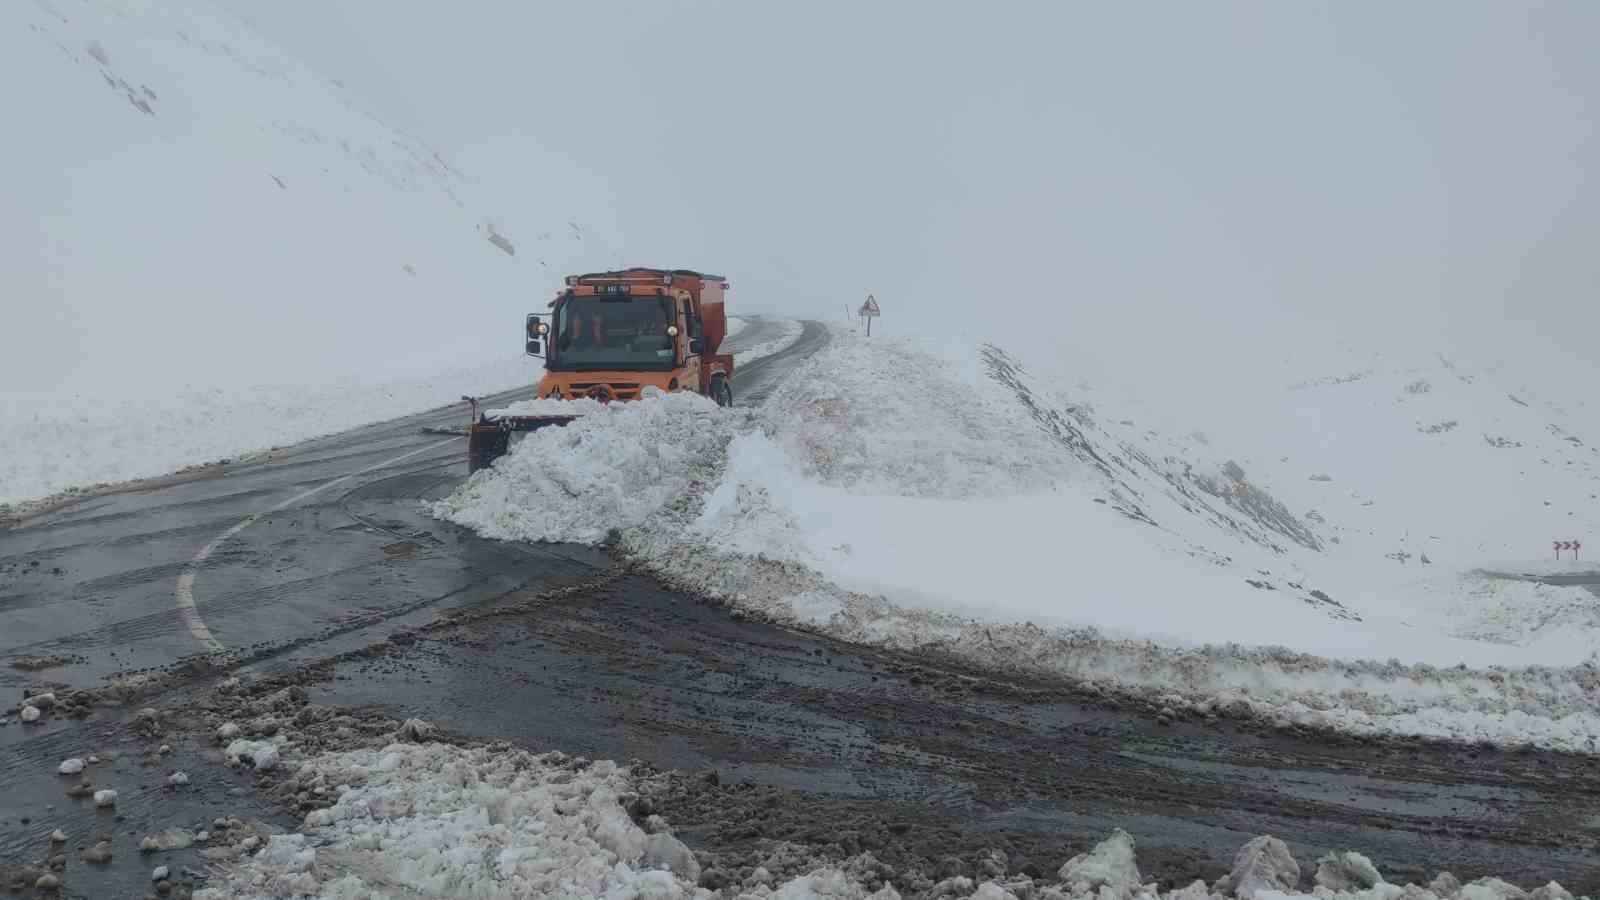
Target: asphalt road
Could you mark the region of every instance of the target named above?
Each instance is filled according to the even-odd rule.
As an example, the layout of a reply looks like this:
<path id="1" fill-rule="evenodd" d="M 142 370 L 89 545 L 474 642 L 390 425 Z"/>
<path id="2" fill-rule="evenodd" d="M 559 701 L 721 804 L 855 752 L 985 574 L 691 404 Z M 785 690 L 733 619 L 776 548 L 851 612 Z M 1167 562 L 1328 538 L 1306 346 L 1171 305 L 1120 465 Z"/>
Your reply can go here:
<path id="1" fill-rule="evenodd" d="M 1285 838 L 1309 870 L 1326 850 L 1359 848 L 1398 882 L 1448 869 L 1465 878 L 1492 873 L 1529 886 L 1555 877 L 1577 893 L 1600 894 L 1600 778 L 1590 760 L 1568 756 L 1242 732 L 1225 725 L 1163 724 L 1078 697 L 1067 686 L 1000 679 L 951 663 L 870 650 L 741 619 L 716 604 L 667 590 L 593 548 L 489 542 L 427 516 L 417 501 L 446 495 L 466 476 L 462 441 L 423 430 L 464 423 L 465 411 L 454 407 L 356 430 L 233 465 L 212 467 L 84 499 L 27 518 L 0 534 L 0 689 L 10 702 L 26 688 L 102 686 L 108 678 L 162 674 L 161 688 L 136 703 L 181 710 L 224 675 L 297 680 L 315 699 L 387 717 L 423 716 L 461 735 L 719 774 L 661 799 L 662 812 L 691 846 L 735 867 L 771 839 L 871 850 L 902 873 L 924 872 L 995 846 L 1008 850 L 1016 868 L 1051 870 L 1119 825 L 1137 835 L 1144 874 L 1171 883 L 1220 876 L 1238 845 L 1260 832 Z M 158 733 L 130 728 L 127 710 L 106 709 L 83 721 L 51 716 L 44 725 L 0 727 L 0 869 L 42 857 L 53 827 L 70 833 L 67 896 L 141 896 L 153 865 L 204 868 L 193 850 L 142 858 L 136 850 L 141 833 L 231 813 L 291 826 L 297 817 L 270 804 L 202 739 L 175 725 Z M 736 371 L 739 403 L 759 402 L 787 370 L 827 340 L 823 327 L 809 324 L 794 348 Z M 124 793 L 114 811 L 66 797 L 55 762 L 92 751 L 103 757 L 94 779 Z M 79 864 L 76 849 L 105 832 L 119 849 L 110 866 Z M 189 771 L 193 787 L 178 793 L 159 786 L 165 771 Z M 548 602 L 541 590 L 599 580 L 603 585 Z M 473 616 L 440 622 L 448 610 Z"/>
<path id="2" fill-rule="evenodd" d="M 750 406 L 764 402 L 773 389 L 798 361 L 808 358 L 826 343 L 828 334 L 825 325 L 812 321 L 802 322 L 803 330 L 792 345 L 776 353 L 735 368 L 735 405 Z M 780 323 L 770 319 L 756 318 L 748 320 L 747 326 L 724 344 L 725 351 L 736 353 L 781 336 L 783 330 Z"/>

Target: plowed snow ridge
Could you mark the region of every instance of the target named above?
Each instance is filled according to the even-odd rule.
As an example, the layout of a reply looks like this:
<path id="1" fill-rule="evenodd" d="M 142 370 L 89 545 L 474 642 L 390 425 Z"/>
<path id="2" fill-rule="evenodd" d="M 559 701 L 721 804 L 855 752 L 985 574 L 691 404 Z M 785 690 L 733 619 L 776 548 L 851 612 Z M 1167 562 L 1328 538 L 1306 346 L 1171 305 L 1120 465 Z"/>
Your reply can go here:
<path id="1" fill-rule="evenodd" d="M 1169 439 L 1107 424 L 1107 415 L 1054 393 L 996 347 L 964 359 L 943 359 L 912 342 L 839 336 L 754 411 L 720 410 L 701 398 L 673 395 L 607 409 L 565 429 L 541 431 L 435 508 L 435 513 L 496 538 L 597 543 L 610 536 L 668 580 L 773 619 L 863 643 L 951 654 L 993 669 L 1057 675 L 1170 715 L 1222 716 L 1337 729 L 1365 735 L 1400 734 L 1595 752 L 1600 729 L 1593 631 L 1528 629 L 1524 642 L 1467 639 L 1462 624 L 1491 614 L 1493 605 L 1476 601 L 1473 570 L 1438 571 L 1434 588 L 1418 591 L 1380 554 L 1370 566 L 1344 557 L 1336 524 L 1304 518 L 1278 499 L 1283 484 L 1195 451 L 1179 457 Z M 1556 607 L 1581 588 L 1544 589 L 1525 603 Z M 1359 580 L 1378 580 L 1367 593 L 1325 587 Z"/>

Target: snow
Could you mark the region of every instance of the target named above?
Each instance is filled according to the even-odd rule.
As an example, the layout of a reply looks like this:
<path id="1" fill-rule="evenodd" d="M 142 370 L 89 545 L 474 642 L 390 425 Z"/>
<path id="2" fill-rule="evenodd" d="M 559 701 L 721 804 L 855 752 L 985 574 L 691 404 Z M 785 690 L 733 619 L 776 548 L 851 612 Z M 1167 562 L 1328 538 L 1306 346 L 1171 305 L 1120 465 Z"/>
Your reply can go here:
<path id="1" fill-rule="evenodd" d="M 58 773 L 64 775 L 75 775 L 80 773 L 84 770 L 85 764 L 83 760 L 79 758 L 69 758 L 61 762 L 58 767 Z"/>
<path id="2" fill-rule="evenodd" d="M 726 317 L 726 327 L 724 338 L 730 338 L 736 335 L 747 327 L 748 322 L 745 318 L 732 316 Z"/>
<path id="3" fill-rule="evenodd" d="M 1314 877 L 1316 885 L 1336 891 L 1369 889 L 1385 882 L 1370 860 L 1362 854 L 1352 851 L 1340 852 L 1331 852 L 1320 859 Z"/>
<path id="4" fill-rule="evenodd" d="M 39 709 L 30 705 L 23 705 L 19 712 L 19 717 L 23 722 L 30 723 L 38 721 L 41 717 L 41 713 Z"/>
<path id="5" fill-rule="evenodd" d="M 497 477 L 474 476 L 461 491 L 435 504 L 433 513 L 495 538 L 531 540 L 562 540 L 600 544 L 611 530 L 638 526 L 660 514 L 665 506 L 681 499 L 697 476 L 707 477 L 716 471 L 737 414 L 698 394 L 653 392 L 636 403 L 606 405 L 567 426 L 531 432 L 491 469 Z"/>
<path id="6" fill-rule="evenodd" d="M 257 770 L 270 770 L 278 764 L 280 756 L 277 746 L 270 742 L 262 741 L 236 740 L 225 749 L 225 756 L 232 762 L 248 762 Z"/>
<path id="7" fill-rule="evenodd" d="M 40 0 L 0 4 L 0 77 L 18 87 L 6 112 L 9 133 L 31 135 L 0 150 L 12 178 L 0 214 L 0 240 L 7 248 L 7 316 L 0 347 L 0 504 L 18 503 L 72 487 L 161 475 L 184 466 L 229 458 L 531 382 L 539 364 L 520 352 L 521 317 L 568 271 L 588 271 L 615 262 L 608 236 L 571 213 L 592 196 L 582 175 L 556 159 L 526 153 L 511 182 L 458 168 L 415 137 L 388 125 L 361 102 L 206 0 L 136 3 L 119 0 Z"/>
<path id="8" fill-rule="evenodd" d="M 118 798 L 118 791 L 109 789 L 102 789 L 94 792 L 93 797 L 96 807 L 109 807 L 115 805 Z"/>
<path id="9" fill-rule="evenodd" d="M 1356 442 L 1330 441 L 1334 456 L 1311 455 L 1324 435 L 1296 443 L 1299 459 L 1276 449 L 1229 453 L 1219 436 L 1130 423 L 1138 404 L 1109 396 L 1085 400 L 995 348 L 950 358 L 909 340 L 838 335 L 752 412 L 719 411 L 676 398 L 614 408 L 565 429 L 540 432 L 435 507 L 436 514 L 500 539 L 599 543 L 614 535 L 625 552 L 675 584 L 737 604 L 753 614 L 846 639 L 908 650 L 937 649 L 992 668 L 1058 674 L 1173 715 L 1223 715 L 1376 735 L 1397 734 L 1600 752 L 1595 653 L 1600 644 L 1600 606 L 1585 588 L 1529 580 L 1589 570 L 1511 556 L 1516 536 L 1544 515 L 1515 491 L 1453 506 L 1450 521 L 1431 514 L 1440 492 L 1383 474 L 1382 492 L 1310 479 L 1305 473 L 1358 471 Z M 1355 406 L 1390 428 L 1386 409 L 1371 399 L 1330 403 L 1368 441 L 1438 440 L 1414 428 L 1359 431 Z M 1551 488 L 1528 495 L 1570 497 L 1592 478 L 1586 460 L 1552 465 Z M 1506 476 L 1501 447 L 1471 443 L 1440 459 Z M 1378 392 L 1403 405 L 1448 395 L 1445 385 L 1421 392 L 1406 370 Z M 1300 411 L 1315 391 L 1368 384 L 1368 376 L 1282 391 Z M 1285 442 L 1290 417 L 1237 431 Z M 1484 423 L 1532 444 L 1534 432 L 1491 416 Z M 1397 520 L 1371 518 L 1369 498 L 1398 509 Z M 1564 436 L 1535 453 L 1578 447 Z M 1463 398 L 1488 405 L 1500 391 Z M 1284 475 L 1287 455 L 1300 477 Z"/>
<path id="10" fill-rule="evenodd" d="M 1061 867 L 1058 874 L 1062 882 L 1076 886 L 1082 883 L 1084 892 L 1104 886 L 1120 892 L 1138 888 L 1142 883 L 1135 856 L 1135 840 L 1126 832 L 1118 828 L 1113 835 L 1095 846 L 1090 852 L 1073 857 Z"/>
<path id="11" fill-rule="evenodd" d="M 1294 891 L 1299 881 L 1300 868 L 1285 843 L 1276 837 L 1264 835 L 1250 840 L 1237 852 L 1229 876 L 1229 883 L 1239 900 L 1271 900 L 1273 893 L 1281 891 Z"/>
<path id="12" fill-rule="evenodd" d="M 514 402 L 504 407 L 489 409 L 484 412 L 491 417 L 514 416 L 579 416 L 599 411 L 607 405 L 588 398 L 576 398 L 572 399 L 532 399 Z"/>
<path id="13" fill-rule="evenodd" d="M 334 806 L 307 813 L 302 833 L 273 835 L 259 851 L 195 894 L 196 900 L 247 900 L 294 895 L 332 900 L 400 891 L 409 896 L 481 898 L 586 897 L 675 898 L 706 895 L 693 882 L 668 869 L 648 868 L 655 861 L 692 871 L 699 865 L 683 845 L 668 835 L 647 835 L 631 820 L 619 800 L 639 787 L 628 770 L 606 760 L 581 766 L 562 755 L 402 742 L 379 749 L 326 754 L 306 760 L 295 776 L 299 784 L 349 784 Z M 827 891 L 798 880 L 758 895 L 797 898 L 866 896 L 865 891 Z"/>

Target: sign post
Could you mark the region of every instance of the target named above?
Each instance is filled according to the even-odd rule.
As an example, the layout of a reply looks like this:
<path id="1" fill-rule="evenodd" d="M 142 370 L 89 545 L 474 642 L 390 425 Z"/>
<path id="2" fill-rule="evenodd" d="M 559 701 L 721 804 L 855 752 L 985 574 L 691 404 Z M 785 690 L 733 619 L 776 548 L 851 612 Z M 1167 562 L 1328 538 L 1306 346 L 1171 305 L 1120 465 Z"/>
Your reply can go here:
<path id="1" fill-rule="evenodd" d="M 865 319 L 867 327 L 867 335 L 870 336 L 871 326 L 872 319 L 880 316 L 880 309 L 873 295 L 869 294 L 859 311 L 859 315 Z"/>

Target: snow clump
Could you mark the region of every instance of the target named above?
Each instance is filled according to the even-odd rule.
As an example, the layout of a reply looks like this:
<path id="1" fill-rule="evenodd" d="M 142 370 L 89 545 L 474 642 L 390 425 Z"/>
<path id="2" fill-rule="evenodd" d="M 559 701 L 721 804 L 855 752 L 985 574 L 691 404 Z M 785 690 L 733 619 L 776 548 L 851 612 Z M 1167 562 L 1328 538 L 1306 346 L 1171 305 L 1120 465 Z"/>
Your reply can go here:
<path id="1" fill-rule="evenodd" d="M 273 743 L 244 740 L 238 740 L 228 745 L 225 754 L 230 762 L 248 762 L 258 770 L 270 770 L 279 763 L 279 750 Z"/>
<path id="2" fill-rule="evenodd" d="M 649 391 L 640 402 L 609 405 L 564 427 L 535 430 L 491 468 L 474 474 L 460 491 L 433 505 L 433 514 L 499 540 L 564 541 L 598 545 L 614 530 L 636 528 L 686 499 L 695 486 L 717 477 L 738 415 L 696 394 Z"/>

